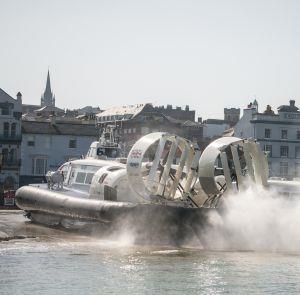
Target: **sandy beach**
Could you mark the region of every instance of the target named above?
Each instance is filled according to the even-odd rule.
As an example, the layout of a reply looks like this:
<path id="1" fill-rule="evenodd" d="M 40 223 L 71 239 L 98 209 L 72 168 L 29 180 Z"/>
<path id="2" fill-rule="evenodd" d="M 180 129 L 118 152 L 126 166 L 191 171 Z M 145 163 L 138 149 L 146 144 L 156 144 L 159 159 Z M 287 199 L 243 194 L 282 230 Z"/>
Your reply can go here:
<path id="1" fill-rule="evenodd" d="M 14 239 L 19 239 L 40 237 L 59 236 L 66 235 L 66 232 L 58 229 L 50 228 L 31 223 L 28 219 L 23 216 L 24 212 L 20 210 L 0 210 L 0 241 L 6 241 Z"/>

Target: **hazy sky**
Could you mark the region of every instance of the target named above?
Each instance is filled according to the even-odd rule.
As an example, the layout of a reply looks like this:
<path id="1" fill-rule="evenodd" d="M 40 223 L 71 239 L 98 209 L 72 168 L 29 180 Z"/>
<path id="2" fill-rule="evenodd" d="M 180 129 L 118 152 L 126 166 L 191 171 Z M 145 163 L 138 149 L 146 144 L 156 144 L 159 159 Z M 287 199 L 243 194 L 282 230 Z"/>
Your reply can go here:
<path id="1" fill-rule="evenodd" d="M 171 104 L 181 106 L 188 104 L 202 117 L 222 117 L 224 107 L 243 107 L 256 95 L 261 111 L 268 104 L 276 106 L 287 103 L 292 97 L 300 107 L 300 1 L 284 0 L 280 1 L 254 0 L 245 1 L 209 0 L 204 1 L 198 0 L 94 0 L 71 1 L 63 0 L 0 0 L 0 87 L 13 96 L 20 90 L 23 95 L 23 103 L 39 104 L 41 94 L 45 88 L 47 69 L 50 68 L 52 88 L 56 96 L 57 107 L 75 108 L 90 105 L 106 108 L 110 106 L 148 102 L 159 104 Z"/>

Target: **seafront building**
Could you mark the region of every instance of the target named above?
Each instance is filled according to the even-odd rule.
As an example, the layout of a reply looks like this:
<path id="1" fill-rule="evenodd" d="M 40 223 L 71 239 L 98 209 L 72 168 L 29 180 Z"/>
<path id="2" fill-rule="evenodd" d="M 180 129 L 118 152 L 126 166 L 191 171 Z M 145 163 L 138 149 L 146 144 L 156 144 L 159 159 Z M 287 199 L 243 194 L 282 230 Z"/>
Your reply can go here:
<path id="1" fill-rule="evenodd" d="M 4 192 L 11 190 L 14 190 L 19 187 L 19 176 L 21 160 L 20 161 L 21 149 L 21 141 L 22 137 L 21 132 L 22 99 L 22 94 L 18 92 L 16 100 L 0 88 L 0 159 L 0 196 L 2 197 Z M 0 198 L 0 205 L 10 205 L 5 203 L 10 201 L 9 197 L 6 199 Z"/>
<path id="2" fill-rule="evenodd" d="M 224 108 L 224 118 L 222 119 L 212 119 L 210 118 L 203 121 L 202 122 L 202 118 L 198 118 L 198 122 L 204 123 L 203 124 L 203 134 L 204 140 L 208 143 L 209 143 L 213 140 L 227 133 L 227 137 L 228 135 L 228 131 L 231 130 L 234 125 L 239 121 L 240 117 L 240 109 L 238 108 Z"/>
<path id="3" fill-rule="evenodd" d="M 264 150 L 268 153 L 268 159 L 270 171 L 270 176 L 277 177 L 283 177 L 289 179 L 296 177 L 300 177 L 300 111 L 295 105 L 295 100 L 290 100 L 288 105 L 282 105 L 277 108 L 277 114 L 273 110 L 269 104 L 261 114 L 258 110 L 258 106 L 257 102 L 251 103 L 244 109 L 243 116 L 235 126 L 234 131 L 235 136 L 239 137 L 252 138 L 256 139 Z"/>
<path id="4" fill-rule="evenodd" d="M 162 112 L 163 108 L 158 108 L 149 103 L 143 104 L 120 106 L 110 108 L 96 115 L 96 120 L 97 126 L 101 129 L 108 125 L 114 125 L 116 128 L 118 137 L 123 146 L 124 155 L 127 155 L 133 144 L 142 136 L 152 132 L 167 132 L 183 136 L 193 141 L 200 141 L 203 137 L 203 127 L 200 123 L 189 120 L 182 120 L 171 117 Z"/>
<path id="5" fill-rule="evenodd" d="M 30 183 L 35 183 L 44 181 L 45 173 L 49 170 L 56 170 L 65 162 L 72 159 L 78 159 L 86 154 L 91 143 L 99 139 L 99 133 L 94 124 L 85 124 L 81 122 L 72 122 L 57 121 L 52 120 L 38 121 L 22 121 L 22 137 L 21 152 L 22 162 L 20 174 L 20 185 L 24 185 Z"/>
<path id="6" fill-rule="evenodd" d="M 160 112 L 158 113 L 161 113 L 165 115 L 173 118 L 179 120 L 190 121 L 194 122 L 195 120 L 195 110 L 190 110 L 190 109 L 189 105 L 186 105 L 184 109 L 179 106 L 175 106 L 177 107 L 173 108 L 174 107 L 170 104 L 169 103 L 166 107 L 164 106 L 155 106 L 154 108 Z"/>

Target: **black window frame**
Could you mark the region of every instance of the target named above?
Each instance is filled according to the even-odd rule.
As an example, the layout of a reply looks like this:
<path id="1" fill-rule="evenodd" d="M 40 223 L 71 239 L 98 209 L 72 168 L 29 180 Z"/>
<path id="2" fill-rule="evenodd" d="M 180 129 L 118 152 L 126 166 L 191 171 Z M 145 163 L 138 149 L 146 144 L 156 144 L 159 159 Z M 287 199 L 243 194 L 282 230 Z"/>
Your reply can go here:
<path id="1" fill-rule="evenodd" d="M 280 157 L 283 158 L 288 158 L 289 156 L 289 147 L 287 146 L 280 146 Z M 282 151 L 286 150 L 286 156 L 285 153 Z"/>
<path id="2" fill-rule="evenodd" d="M 288 139 L 288 130 L 286 129 L 282 129 L 281 132 L 281 139 Z"/>
<path id="3" fill-rule="evenodd" d="M 271 129 L 269 128 L 265 128 L 265 131 L 264 138 L 271 138 Z"/>
<path id="4" fill-rule="evenodd" d="M 69 139 L 69 142 L 68 147 L 71 148 L 77 148 L 77 139 L 76 139 L 72 138 L 74 139 Z"/>

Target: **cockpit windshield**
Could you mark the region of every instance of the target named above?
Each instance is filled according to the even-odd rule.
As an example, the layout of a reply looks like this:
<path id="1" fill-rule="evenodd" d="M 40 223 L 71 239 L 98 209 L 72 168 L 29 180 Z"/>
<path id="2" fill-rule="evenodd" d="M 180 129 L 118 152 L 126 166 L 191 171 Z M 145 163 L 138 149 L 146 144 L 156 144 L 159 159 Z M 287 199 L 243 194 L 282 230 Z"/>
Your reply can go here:
<path id="1" fill-rule="evenodd" d="M 92 179 L 94 175 L 102 166 L 82 165 L 72 165 L 68 182 L 68 185 L 77 185 L 75 184 L 82 185 L 90 185 L 92 181 Z"/>

